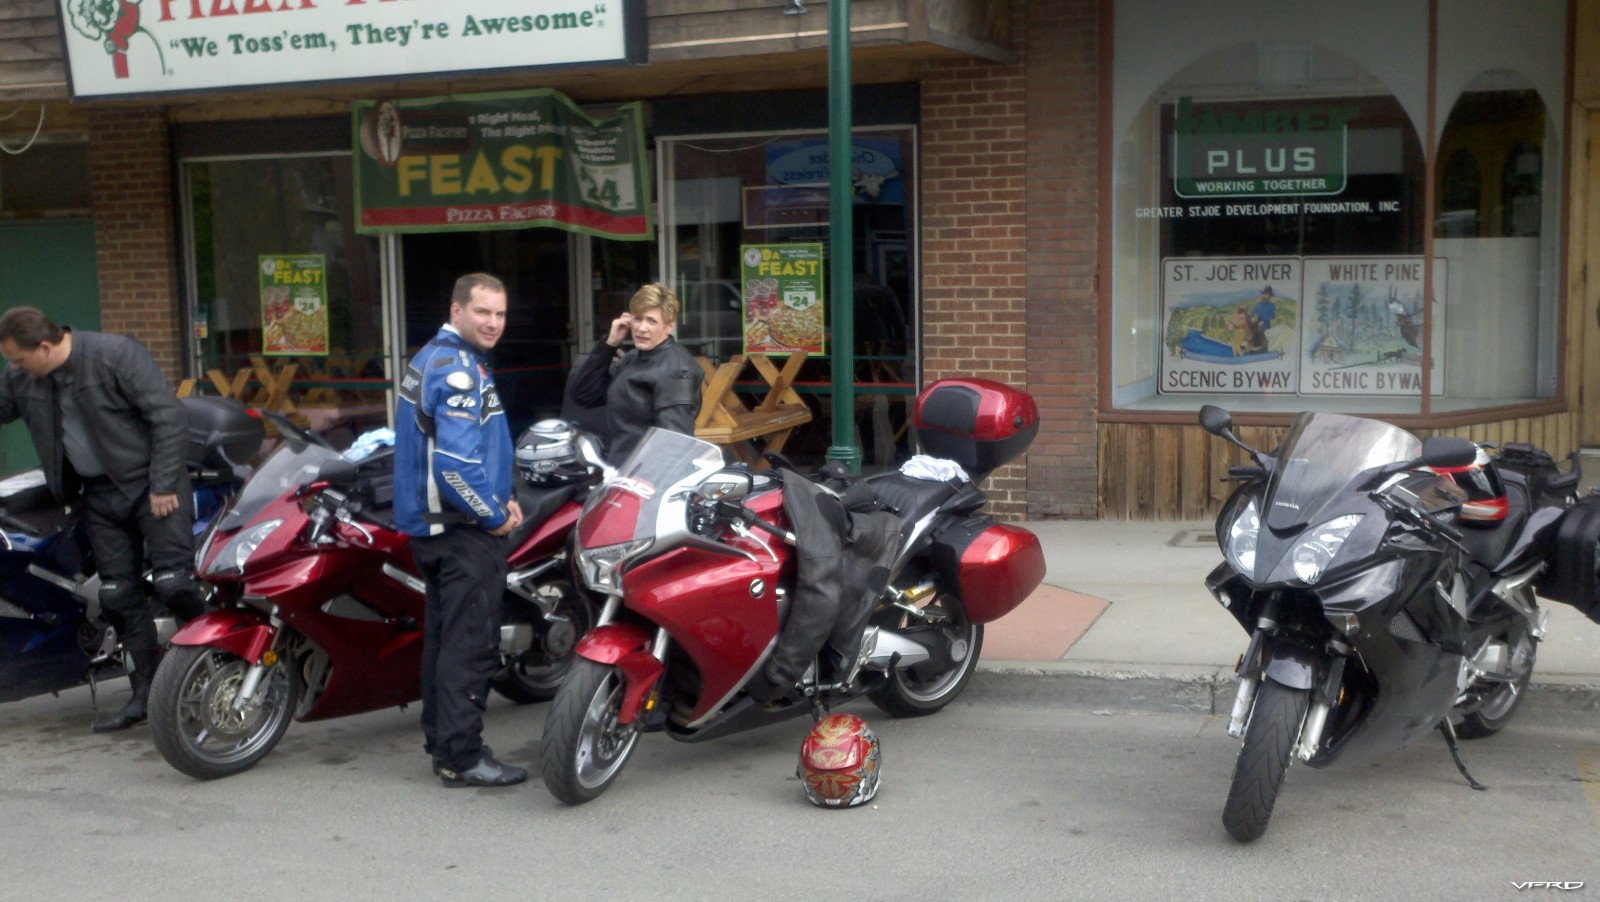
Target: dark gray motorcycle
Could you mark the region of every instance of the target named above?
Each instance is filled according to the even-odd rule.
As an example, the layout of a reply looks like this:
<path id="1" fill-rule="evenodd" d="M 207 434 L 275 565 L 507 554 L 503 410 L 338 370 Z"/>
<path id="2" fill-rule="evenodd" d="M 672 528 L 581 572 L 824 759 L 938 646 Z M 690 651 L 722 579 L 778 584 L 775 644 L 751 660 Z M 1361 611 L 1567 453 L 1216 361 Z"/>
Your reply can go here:
<path id="1" fill-rule="evenodd" d="M 1238 665 L 1238 687 L 1227 730 L 1242 741 L 1222 819 L 1232 837 L 1246 843 L 1263 836 L 1293 757 L 1317 767 L 1379 755 L 1436 730 L 1443 732 L 1457 766 L 1473 788 L 1482 788 L 1466 771 L 1455 739 L 1490 736 L 1509 723 L 1529 682 L 1549 614 L 1540 612 L 1536 590 L 1600 616 L 1593 570 L 1600 519 L 1594 502 L 1575 505 L 1578 473 L 1562 474 L 1547 455 L 1524 445 L 1495 461 L 1469 440 L 1436 436 L 1425 441 L 1384 422 L 1336 414 L 1302 413 L 1273 454 L 1247 447 L 1233 434 L 1229 413 L 1208 405 L 1199 412 L 1203 427 L 1247 452 L 1255 465 L 1231 468 L 1229 477 L 1241 482 L 1217 518 L 1216 535 L 1225 560 L 1206 579 L 1207 588 L 1252 637 Z M 1588 569 L 1561 586 L 1552 561 L 1581 554 Z"/>

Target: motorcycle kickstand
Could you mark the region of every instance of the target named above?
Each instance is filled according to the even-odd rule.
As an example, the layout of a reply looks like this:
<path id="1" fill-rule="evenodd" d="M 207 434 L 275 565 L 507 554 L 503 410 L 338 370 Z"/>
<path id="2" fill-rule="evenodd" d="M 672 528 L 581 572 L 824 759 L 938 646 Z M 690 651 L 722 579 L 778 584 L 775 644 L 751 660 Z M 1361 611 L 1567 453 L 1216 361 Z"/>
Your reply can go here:
<path id="1" fill-rule="evenodd" d="M 1475 780 L 1465 766 L 1460 754 L 1459 746 L 1453 726 L 1447 716 L 1439 723 L 1439 730 L 1444 736 L 1450 751 L 1454 763 L 1471 788 L 1478 791 L 1486 791 L 1487 787 Z"/>
<path id="2" fill-rule="evenodd" d="M 820 695 L 813 695 L 808 699 L 812 712 L 814 723 L 819 722 L 828 716 L 828 711 L 826 706 L 821 699 Z"/>

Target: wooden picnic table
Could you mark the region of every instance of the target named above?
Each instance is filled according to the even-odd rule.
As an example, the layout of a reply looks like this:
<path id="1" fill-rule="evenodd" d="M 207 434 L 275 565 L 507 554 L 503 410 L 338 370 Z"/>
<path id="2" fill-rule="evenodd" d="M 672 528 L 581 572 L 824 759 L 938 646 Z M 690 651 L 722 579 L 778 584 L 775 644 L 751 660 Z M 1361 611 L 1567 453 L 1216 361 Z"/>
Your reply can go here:
<path id="1" fill-rule="evenodd" d="M 209 368 L 204 379 L 188 378 L 181 381 L 176 392 L 180 398 L 200 393 L 207 386 L 221 397 L 236 399 L 249 406 L 284 415 L 297 424 L 321 432 L 350 421 L 369 422 L 387 413 L 388 405 L 380 400 L 374 400 L 372 392 L 361 390 L 341 390 L 325 385 L 316 385 L 297 393 L 296 379 L 312 381 L 336 378 L 333 374 L 344 370 L 355 371 L 361 359 L 355 357 L 326 361 L 326 371 L 307 368 L 301 360 L 277 361 L 258 354 L 248 357 L 250 364 L 230 373 L 221 368 Z"/>
<path id="2" fill-rule="evenodd" d="M 705 374 L 701 410 L 696 422 L 695 436 L 711 443 L 727 446 L 737 458 L 757 468 L 766 466 L 752 444 L 754 440 L 763 439 L 764 451 L 781 452 L 793 429 L 812 420 L 813 414 L 809 406 L 794 388 L 795 379 L 806 359 L 804 354 L 792 354 L 780 370 L 765 354 L 736 355 L 717 366 L 705 357 L 696 358 Z M 747 368 L 752 368 L 767 387 L 760 401 L 749 406 L 736 389 Z"/>

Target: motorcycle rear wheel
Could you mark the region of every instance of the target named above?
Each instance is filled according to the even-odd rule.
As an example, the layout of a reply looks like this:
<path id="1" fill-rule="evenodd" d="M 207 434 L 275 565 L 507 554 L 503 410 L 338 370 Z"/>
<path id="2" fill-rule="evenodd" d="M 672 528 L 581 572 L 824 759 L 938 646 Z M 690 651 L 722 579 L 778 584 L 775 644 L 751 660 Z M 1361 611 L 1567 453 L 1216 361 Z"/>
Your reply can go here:
<path id="1" fill-rule="evenodd" d="M 869 694 L 870 700 L 880 709 L 894 717 L 915 717 L 933 714 L 949 704 L 962 692 L 975 671 L 983 641 L 983 626 L 969 622 L 956 600 L 948 596 L 940 596 L 946 617 L 939 625 L 953 660 L 952 665 L 935 673 L 918 675 L 916 667 L 891 669 L 883 686 Z M 902 627 L 909 618 L 907 614 L 899 623 Z"/>
<path id="2" fill-rule="evenodd" d="M 506 623 L 531 623 L 535 628 L 534 646 L 520 656 L 511 660 L 491 678 L 491 686 L 495 692 L 517 704 L 529 704 L 553 699 L 577 658 L 573 651 L 577 641 L 594 626 L 597 612 L 587 599 L 570 586 L 562 586 L 563 597 L 556 607 L 556 613 L 567 620 L 547 623 L 538 607 L 520 596 L 508 592 L 504 601 L 505 613 L 502 619 Z"/>
<path id="3" fill-rule="evenodd" d="M 301 691 L 299 669 L 283 658 L 266 673 L 258 691 L 265 694 L 260 704 L 249 711 L 234 711 L 231 704 L 251 666 L 245 660 L 229 652 L 205 646 L 174 646 L 168 651 L 154 677 L 149 700 L 149 721 L 156 747 L 171 766 L 194 778 L 206 780 L 229 776 L 249 769 L 273 749 L 288 728 Z"/>
<path id="4" fill-rule="evenodd" d="M 1531 680 L 1537 656 L 1537 644 L 1525 626 L 1520 626 L 1509 635 L 1496 638 L 1513 644 L 1513 657 L 1516 657 L 1515 643 L 1519 640 L 1526 643 L 1526 656 L 1519 662 L 1514 661 L 1518 674 L 1513 680 L 1497 682 L 1485 695 L 1476 709 L 1463 715 L 1462 722 L 1454 729 L 1458 738 L 1467 739 L 1485 738 L 1498 732 L 1510 722 Z"/>
<path id="5" fill-rule="evenodd" d="M 639 735 L 636 725 L 617 722 L 625 685 L 620 669 L 579 657 L 562 684 L 547 715 L 541 743 L 542 778 L 550 792 L 566 805 L 578 805 L 599 797 L 615 780 L 634 751 Z"/>
<path id="6" fill-rule="evenodd" d="M 1224 826 L 1234 839 L 1248 844 L 1265 833 L 1291 761 L 1292 751 L 1309 707 L 1310 690 L 1285 687 L 1269 678 L 1262 677 L 1255 698 L 1222 817 Z"/>

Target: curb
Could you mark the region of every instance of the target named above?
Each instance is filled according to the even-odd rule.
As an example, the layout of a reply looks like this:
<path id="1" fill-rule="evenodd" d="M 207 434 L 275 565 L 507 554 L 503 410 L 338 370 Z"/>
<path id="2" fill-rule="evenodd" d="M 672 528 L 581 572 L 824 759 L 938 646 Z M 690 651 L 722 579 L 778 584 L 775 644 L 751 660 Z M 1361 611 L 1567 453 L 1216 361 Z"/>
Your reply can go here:
<path id="1" fill-rule="evenodd" d="M 981 662 L 962 698 L 965 703 L 996 706 L 1045 705 L 1071 708 L 1099 714 L 1130 713 L 1194 714 L 1205 716 L 1225 716 L 1231 711 L 1235 690 L 1234 668 L 1193 665 L 1140 665 L 1103 662 Z M 1522 703 L 1525 711 L 1592 718 L 1600 727 L 1600 677 L 1592 675 L 1536 674 Z"/>

